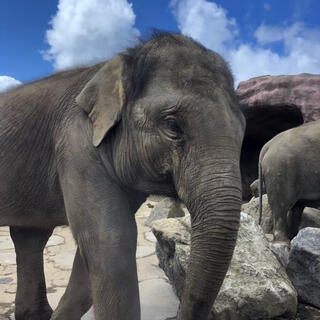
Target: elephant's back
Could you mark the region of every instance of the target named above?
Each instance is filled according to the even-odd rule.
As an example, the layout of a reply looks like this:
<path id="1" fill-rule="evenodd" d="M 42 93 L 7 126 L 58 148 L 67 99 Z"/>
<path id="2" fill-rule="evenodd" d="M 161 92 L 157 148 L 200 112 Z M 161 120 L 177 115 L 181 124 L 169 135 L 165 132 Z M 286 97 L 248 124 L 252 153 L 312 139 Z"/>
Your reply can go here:
<path id="1" fill-rule="evenodd" d="M 60 222 L 65 220 L 61 215 L 64 211 L 61 191 L 56 169 L 55 148 L 55 142 L 58 136 L 63 134 L 63 126 L 67 117 L 72 117 L 73 102 L 74 98 L 90 78 L 96 71 L 89 68 L 78 71 L 72 71 L 60 74 L 16 88 L 0 95 L 0 225 L 2 214 L 10 213 L 14 216 L 22 210 L 36 212 L 47 212 L 60 212 Z M 18 221 L 17 217 L 13 220 Z"/>
<path id="2" fill-rule="evenodd" d="M 318 134 L 319 124 L 308 124 L 282 132 L 267 143 L 264 147 L 264 153 L 261 159 L 261 164 L 263 175 L 265 180 L 271 180 L 268 183 L 274 187 L 283 183 L 295 185 L 297 194 L 305 195 L 305 199 L 312 198 L 313 191 L 318 189 L 320 182 L 320 171 L 319 167 L 320 159 L 320 134 Z"/>

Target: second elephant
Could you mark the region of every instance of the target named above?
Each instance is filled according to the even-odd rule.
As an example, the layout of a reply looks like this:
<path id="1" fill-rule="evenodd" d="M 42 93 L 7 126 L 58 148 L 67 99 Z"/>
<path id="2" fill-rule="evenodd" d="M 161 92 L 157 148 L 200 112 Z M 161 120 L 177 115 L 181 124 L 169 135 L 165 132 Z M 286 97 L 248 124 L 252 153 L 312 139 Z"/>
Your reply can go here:
<path id="1" fill-rule="evenodd" d="M 297 234 L 299 228 L 301 217 L 304 207 L 317 207 L 320 203 L 320 120 L 318 120 L 283 132 L 277 135 L 264 146 L 261 151 L 259 161 L 259 176 L 260 184 L 259 189 L 262 190 L 262 185 L 264 184 L 273 216 L 274 230 L 273 228 L 274 240 L 287 243 Z M 261 214 L 261 206 L 262 192 L 260 192 L 260 216 Z"/>

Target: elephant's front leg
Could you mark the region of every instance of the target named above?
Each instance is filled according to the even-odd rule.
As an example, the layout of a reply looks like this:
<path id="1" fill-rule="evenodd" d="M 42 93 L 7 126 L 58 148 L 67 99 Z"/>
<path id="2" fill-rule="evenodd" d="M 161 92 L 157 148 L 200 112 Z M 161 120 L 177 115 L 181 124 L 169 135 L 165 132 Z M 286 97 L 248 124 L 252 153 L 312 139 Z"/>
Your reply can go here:
<path id="1" fill-rule="evenodd" d="M 72 272 L 69 281 L 68 286 L 64 294 L 61 299 L 57 308 L 52 315 L 51 320 L 80 320 L 83 315 L 88 311 L 92 304 L 89 280 L 87 267 L 84 262 L 80 254 L 79 249 L 77 249 L 73 264 Z"/>
<path id="2" fill-rule="evenodd" d="M 136 237 L 131 230 L 132 226 L 125 224 L 122 231 L 112 227 L 113 230 L 106 230 L 106 236 L 101 233 L 92 239 L 86 237 L 92 238 L 91 234 L 85 235 L 83 239 L 78 239 L 79 246 L 85 260 L 87 261 L 95 316 L 97 320 L 113 319 L 122 320 L 140 320 L 140 304 L 139 297 L 137 273 L 135 257 Z"/>
<path id="3" fill-rule="evenodd" d="M 114 319 L 121 320 L 140 320 L 140 307 L 136 263 L 135 253 L 136 249 L 137 233 L 134 214 L 124 191 L 117 185 L 109 180 L 104 167 L 86 165 L 82 170 L 73 162 L 71 166 L 60 173 L 61 184 L 69 223 L 79 248 L 81 256 L 88 270 L 89 276 L 90 288 L 94 310 L 96 320 Z"/>
<path id="4" fill-rule="evenodd" d="M 49 320 L 52 312 L 52 310 L 48 303 L 46 293 L 46 287 L 43 266 L 43 250 L 49 238 L 52 233 L 52 229 L 46 230 L 32 228 L 10 227 L 10 234 L 15 246 L 17 267 L 17 290 L 15 302 L 15 320 Z"/>

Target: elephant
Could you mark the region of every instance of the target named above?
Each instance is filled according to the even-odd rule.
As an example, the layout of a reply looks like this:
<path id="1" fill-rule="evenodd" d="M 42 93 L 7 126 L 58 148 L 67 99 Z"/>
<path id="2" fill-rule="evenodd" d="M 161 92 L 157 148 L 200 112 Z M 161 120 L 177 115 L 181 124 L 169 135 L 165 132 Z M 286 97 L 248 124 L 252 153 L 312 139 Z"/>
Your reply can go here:
<path id="1" fill-rule="evenodd" d="M 259 207 L 260 217 L 259 221 L 261 222 L 262 210 L 262 194 L 266 191 L 273 216 L 273 226 L 274 242 L 288 247 L 292 238 L 298 233 L 303 210 L 306 206 L 317 208 L 320 204 L 320 119 L 285 131 L 277 135 L 264 145 L 260 153 L 259 162 L 259 191 L 260 203 Z"/>
<path id="2" fill-rule="evenodd" d="M 190 262 L 177 319 L 182 320 L 203 320 L 207 318 L 227 271 L 233 252 L 238 232 L 241 200 L 240 152 L 245 128 L 245 119 L 238 105 L 232 74 L 222 57 L 183 35 L 157 31 L 150 39 L 130 48 L 110 59 L 95 65 L 63 71 L 4 93 L 0 97 L 1 118 L 0 123 L 0 226 L 9 226 L 17 257 L 17 290 L 15 302 L 15 316 L 17 320 L 78 319 L 93 305 L 95 319 L 140 320 L 140 306 L 136 262 L 137 231 L 134 214 L 149 194 L 165 195 L 180 200 L 186 205 L 192 216 L 192 238 Z M 77 245 L 77 249 L 68 285 L 54 313 L 47 301 L 45 280 L 43 270 L 43 249 L 54 228 L 60 225 L 69 225 Z"/>

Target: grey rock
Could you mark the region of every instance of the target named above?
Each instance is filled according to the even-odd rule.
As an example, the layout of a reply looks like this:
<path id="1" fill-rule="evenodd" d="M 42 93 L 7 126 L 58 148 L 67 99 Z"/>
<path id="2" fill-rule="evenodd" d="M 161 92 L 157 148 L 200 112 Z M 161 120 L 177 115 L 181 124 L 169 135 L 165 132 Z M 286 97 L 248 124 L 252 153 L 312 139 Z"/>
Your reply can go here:
<path id="1" fill-rule="evenodd" d="M 257 197 L 255 198 L 259 197 L 259 179 L 257 179 L 252 183 L 250 185 L 250 189 L 253 197 Z"/>
<path id="2" fill-rule="evenodd" d="M 318 209 L 307 207 L 306 207 L 303 212 L 301 220 L 300 229 L 308 227 L 313 227 L 320 228 L 320 210 Z"/>
<path id="3" fill-rule="evenodd" d="M 312 306 L 301 303 L 300 303 L 298 307 L 298 320 L 319 320 L 320 318 L 320 310 Z"/>
<path id="4" fill-rule="evenodd" d="M 275 255 L 284 268 L 288 268 L 287 267 L 289 261 L 289 258 L 290 248 L 288 244 L 284 243 L 274 242 L 270 242 L 269 245 L 269 247 L 271 250 Z"/>
<path id="5" fill-rule="evenodd" d="M 264 233 L 272 233 L 273 227 L 272 213 L 268 201 L 267 195 L 263 195 L 262 208 L 262 213 L 261 228 L 263 229 Z M 259 220 L 259 198 L 252 198 L 249 202 L 242 205 L 242 211 L 247 213 L 254 218 L 257 224 Z"/>
<path id="6" fill-rule="evenodd" d="M 145 223 L 146 226 L 151 227 L 152 227 L 153 222 L 157 220 L 167 218 L 182 217 L 186 214 L 185 213 L 180 202 L 174 199 L 170 198 L 165 198 L 155 205 L 148 218 Z"/>
<path id="7" fill-rule="evenodd" d="M 236 246 L 230 267 L 211 313 L 216 320 L 237 320 L 270 319 L 283 315 L 290 316 L 295 316 L 297 305 L 297 297 L 296 292 L 286 274 L 284 269 L 269 248 L 268 242 L 264 236 L 261 229 L 247 213 L 241 213 L 241 223 Z M 190 219 L 184 218 L 157 220 L 153 225 L 153 231 L 158 241 L 156 252 L 161 266 L 172 283 L 177 295 L 181 297 L 186 269 L 190 252 Z"/>
<path id="8" fill-rule="evenodd" d="M 287 273 L 296 289 L 301 300 L 305 302 L 313 305 L 319 308 L 320 306 L 320 239 L 320 230 L 317 228 L 305 228 L 300 230 L 298 234 L 291 242 L 291 249 L 289 257 L 289 261 L 287 269 Z"/>

